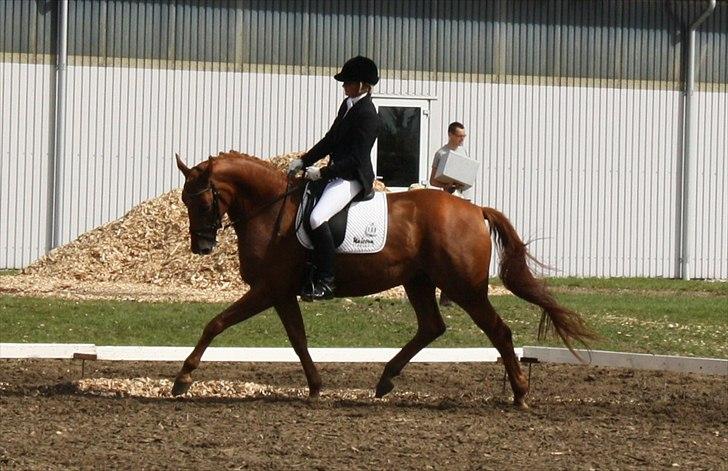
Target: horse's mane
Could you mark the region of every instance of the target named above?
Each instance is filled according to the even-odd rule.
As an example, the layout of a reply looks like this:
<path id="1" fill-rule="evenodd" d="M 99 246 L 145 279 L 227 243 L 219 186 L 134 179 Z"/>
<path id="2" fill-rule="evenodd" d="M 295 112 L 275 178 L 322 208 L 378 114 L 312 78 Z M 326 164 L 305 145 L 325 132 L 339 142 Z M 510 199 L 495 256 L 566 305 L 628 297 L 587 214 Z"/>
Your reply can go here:
<path id="1" fill-rule="evenodd" d="M 232 149 L 227 152 L 221 152 L 216 156 L 211 156 L 211 158 L 218 159 L 243 159 L 247 161 L 264 167 L 268 169 L 280 172 L 280 170 L 271 163 L 256 156 L 251 155 L 240 152 Z"/>
<path id="2" fill-rule="evenodd" d="M 218 161 L 222 164 L 224 162 L 231 164 L 230 171 L 239 172 L 243 172 L 239 175 L 250 174 L 257 175 L 258 179 L 263 178 L 271 182 L 283 183 L 286 180 L 285 173 L 278 168 L 273 164 L 258 157 L 240 152 L 235 150 L 231 150 L 227 152 L 221 152 L 216 156 L 210 156 L 208 160 L 201 163 L 202 165 L 208 162 Z M 237 167 L 237 171 L 232 169 Z M 247 170 L 244 169 L 247 165 Z"/>

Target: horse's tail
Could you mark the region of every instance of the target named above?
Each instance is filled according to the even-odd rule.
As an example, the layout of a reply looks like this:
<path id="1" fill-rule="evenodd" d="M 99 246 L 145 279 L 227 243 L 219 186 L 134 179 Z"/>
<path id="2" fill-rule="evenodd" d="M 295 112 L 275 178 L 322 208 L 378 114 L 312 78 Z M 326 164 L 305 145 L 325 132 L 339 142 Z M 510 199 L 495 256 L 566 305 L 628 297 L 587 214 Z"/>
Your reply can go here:
<path id="1" fill-rule="evenodd" d="M 588 348 L 587 340 L 597 340 L 597 334 L 589 328 L 579 314 L 560 305 L 548 290 L 545 281 L 534 276 L 527 263 L 529 259 L 541 266 L 544 266 L 531 255 L 510 222 L 504 214 L 493 208 L 483 207 L 481 212 L 490 225 L 500 249 L 500 258 L 499 275 L 505 287 L 519 297 L 531 303 L 538 305 L 542 310 L 542 314 L 537 337 L 541 339 L 552 329 L 562 339 L 564 343 L 574 355 L 580 358 L 573 348 L 572 341 L 576 340 Z"/>

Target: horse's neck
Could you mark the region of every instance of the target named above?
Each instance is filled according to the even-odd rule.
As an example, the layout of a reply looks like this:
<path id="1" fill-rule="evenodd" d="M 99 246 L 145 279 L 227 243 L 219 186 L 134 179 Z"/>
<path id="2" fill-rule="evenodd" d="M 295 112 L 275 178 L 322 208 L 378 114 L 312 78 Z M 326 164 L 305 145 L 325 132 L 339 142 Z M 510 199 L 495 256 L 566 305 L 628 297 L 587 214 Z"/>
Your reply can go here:
<path id="1" fill-rule="evenodd" d="M 235 190 L 234 199 L 236 203 L 230 207 L 232 211 L 245 213 L 249 215 L 262 209 L 286 191 L 286 181 L 278 171 L 245 158 L 241 158 L 230 162 L 221 172 L 225 181 L 229 182 Z"/>

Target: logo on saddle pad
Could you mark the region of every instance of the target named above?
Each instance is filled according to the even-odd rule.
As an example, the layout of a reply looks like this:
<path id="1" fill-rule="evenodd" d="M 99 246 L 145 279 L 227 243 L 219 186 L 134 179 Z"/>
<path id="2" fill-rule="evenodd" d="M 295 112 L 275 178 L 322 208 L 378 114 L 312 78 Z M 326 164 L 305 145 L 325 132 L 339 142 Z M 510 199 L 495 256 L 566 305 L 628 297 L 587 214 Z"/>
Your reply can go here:
<path id="1" fill-rule="evenodd" d="M 377 226 L 373 222 L 368 225 L 364 231 L 364 234 L 368 237 L 364 238 L 354 236 L 352 241 L 356 244 L 374 244 L 377 233 Z"/>
<path id="2" fill-rule="evenodd" d="M 370 237 L 375 237 L 377 233 L 377 226 L 372 222 L 367 226 L 365 230 L 365 234 Z"/>
<path id="3" fill-rule="evenodd" d="M 371 200 L 353 202 L 350 206 L 346 223 L 345 234 L 341 243 L 336 249 L 337 253 L 375 253 L 381 251 L 386 243 L 388 218 L 387 209 L 387 199 L 385 193 L 377 192 Z M 296 217 L 297 237 L 302 245 L 309 249 L 313 248 L 308 235 L 305 230 L 304 226 L 301 222 L 304 204 L 303 202 Z"/>

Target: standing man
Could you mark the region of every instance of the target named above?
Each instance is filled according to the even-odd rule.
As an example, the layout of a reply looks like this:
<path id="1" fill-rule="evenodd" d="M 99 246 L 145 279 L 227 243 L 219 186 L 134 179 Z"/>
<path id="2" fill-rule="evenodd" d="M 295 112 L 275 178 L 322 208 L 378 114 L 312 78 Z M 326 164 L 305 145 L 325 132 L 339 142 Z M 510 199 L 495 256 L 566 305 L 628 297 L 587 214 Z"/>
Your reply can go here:
<path id="1" fill-rule="evenodd" d="M 450 183 L 439 181 L 435 176 L 438 167 L 441 159 L 450 152 L 455 152 L 463 155 L 469 158 L 469 155 L 463 146 L 464 141 L 467 135 L 463 124 L 457 121 L 451 123 L 448 127 L 448 142 L 441 148 L 434 155 L 430 179 L 430 185 L 441 188 L 450 193 L 462 197 L 463 186 L 457 183 Z"/>
<path id="2" fill-rule="evenodd" d="M 448 142 L 441 148 L 434 155 L 430 179 L 430 185 L 441 188 L 451 194 L 469 199 L 469 197 L 462 194 L 463 188 L 461 184 L 444 182 L 440 181 L 435 177 L 437 169 L 442 158 L 452 151 L 469 157 L 468 153 L 463 146 L 464 141 L 467 135 L 463 124 L 457 121 L 451 123 L 448 127 Z M 452 304 L 450 300 L 445 294 L 441 292 L 440 299 L 440 305 L 446 307 Z"/>

